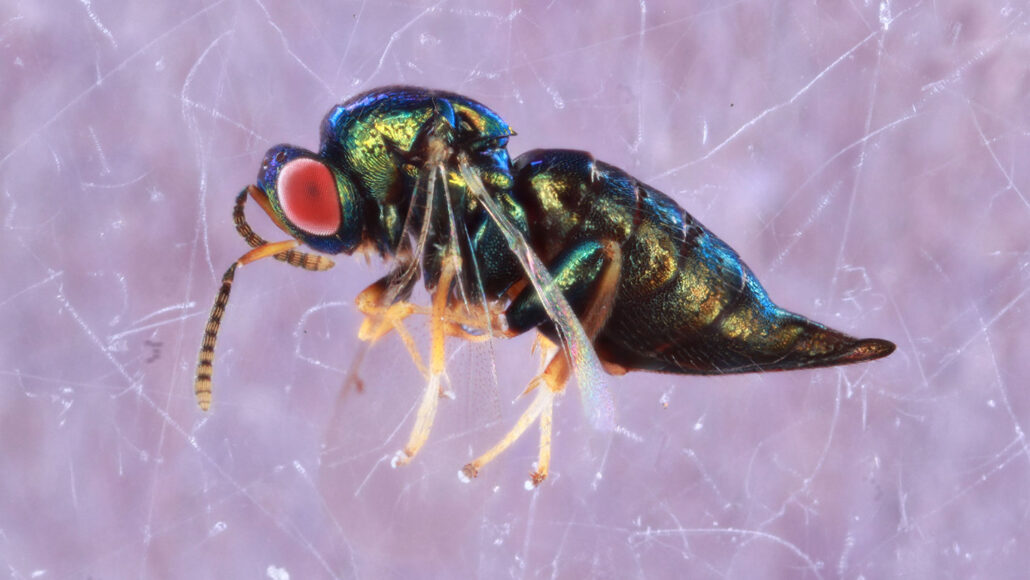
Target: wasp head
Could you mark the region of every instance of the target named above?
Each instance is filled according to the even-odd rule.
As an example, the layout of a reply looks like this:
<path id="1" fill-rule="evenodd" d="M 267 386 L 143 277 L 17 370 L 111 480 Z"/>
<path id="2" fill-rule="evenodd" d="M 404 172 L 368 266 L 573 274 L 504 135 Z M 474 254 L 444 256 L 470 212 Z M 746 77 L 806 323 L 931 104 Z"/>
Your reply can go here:
<path id="1" fill-rule="evenodd" d="M 361 200 L 352 183 L 344 173 L 315 153 L 288 145 L 277 145 L 267 152 L 258 175 L 257 188 L 251 190 L 257 202 L 282 230 L 317 251 L 325 253 L 351 253 L 360 243 L 362 235 Z"/>

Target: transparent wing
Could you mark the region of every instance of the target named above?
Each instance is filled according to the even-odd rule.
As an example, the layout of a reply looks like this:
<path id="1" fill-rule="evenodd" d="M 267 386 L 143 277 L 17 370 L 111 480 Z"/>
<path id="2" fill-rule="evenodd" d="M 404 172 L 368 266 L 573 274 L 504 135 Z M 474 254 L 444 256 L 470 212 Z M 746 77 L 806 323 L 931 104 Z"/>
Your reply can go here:
<path id="1" fill-rule="evenodd" d="M 471 248 L 468 231 L 455 214 L 455 202 L 448 187 L 447 167 L 439 158 L 430 158 L 422 167 L 410 196 L 411 202 L 406 215 L 402 237 L 396 253 L 398 263 L 390 273 L 383 301 L 384 306 L 407 300 L 426 267 L 428 246 L 444 244 L 445 247 L 434 247 L 434 251 L 446 255 L 463 256 L 462 247 Z M 491 320 L 479 267 L 472 252 L 466 252 L 472 262 L 461 265 L 454 281 L 454 296 L 461 307 L 470 333 L 479 332 L 481 340 L 476 340 L 462 349 L 469 358 L 479 359 L 480 366 L 489 369 L 489 377 L 485 377 L 490 384 L 497 385 L 496 365 L 493 350 L 493 336 Z M 492 396 L 487 406 L 496 408 L 496 397 Z M 448 374 L 444 379 L 449 383 L 451 378 Z M 468 382 L 483 383 L 482 379 Z M 446 235 L 442 235 L 442 228 L 446 228 Z M 466 277 L 463 270 L 472 274 Z"/>
<path id="2" fill-rule="evenodd" d="M 469 251 L 472 275 L 472 287 L 465 287 L 465 276 L 458 276 L 458 296 L 465 308 L 465 313 L 471 318 L 481 317 L 482 327 L 488 338 L 485 344 L 489 352 L 490 366 L 493 384 L 497 384 L 497 378 L 496 365 L 492 348 L 494 335 L 484 285 L 475 252 Z M 448 213 L 449 242 L 452 246 L 452 251 L 459 252 L 459 244 L 471 250 L 472 244 L 467 228 L 463 225 L 459 227 L 454 212 L 454 203 L 447 185 L 447 169 L 441 164 L 436 170 L 443 185 L 443 194 Z M 477 309 L 475 305 L 480 305 L 482 309 Z"/>
<path id="3" fill-rule="evenodd" d="M 416 183 L 404 224 L 403 233 L 397 252 L 398 265 L 392 272 L 385 303 L 390 304 L 406 298 L 411 291 L 413 285 L 419 278 L 419 264 L 423 256 L 432 218 L 435 193 L 435 171 L 425 172 Z M 416 224 L 414 217 L 421 202 L 423 220 L 420 226 Z M 414 239 L 414 247 L 411 246 Z"/>
<path id="4" fill-rule="evenodd" d="M 600 362 L 580 322 L 562 293 L 557 288 L 547 269 L 518 230 L 504 215 L 502 208 L 487 192 L 478 174 L 469 163 L 466 154 L 462 153 L 458 156 L 459 170 L 470 191 L 483 206 L 503 234 L 508 245 L 517 258 L 539 297 L 549 317 L 556 327 L 564 351 L 571 359 L 585 413 L 594 427 L 603 430 L 611 430 L 615 427 L 614 404 L 607 388 L 606 377 Z"/>
<path id="5" fill-rule="evenodd" d="M 465 362 L 454 365 L 447 365 L 449 369 L 457 367 L 453 377 L 448 371 L 448 381 L 453 385 L 464 385 L 469 395 L 466 399 L 467 416 L 478 421 L 495 420 L 501 417 L 498 389 L 499 384 L 494 347 L 493 322 L 476 253 L 471 251 L 472 243 L 468 229 L 458 218 L 455 213 L 456 202 L 448 186 L 448 168 L 440 163 L 435 171 L 442 186 L 442 195 L 447 212 L 448 240 L 451 252 L 460 253 L 462 248 L 468 249 L 466 256 L 469 263 L 463 264 L 456 279 L 455 296 L 463 308 L 463 313 L 469 322 L 465 326 L 468 331 L 480 333 L 476 339 L 466 340 L 450 355 L 451 359 L 461 358 Z M 464 270 L 472 274 L 466 277 Z"/>
<path id="6" fill-rule="evenodd" d="M 431 179 L 426 179 L 427 175 L 422 175 L 416 182 L 410 196 L 411 201 L 405 219 L 400 240 L 394 256 L 395 264 L 387 276 L 385 290 L 378 305 L 384 308 L 408 299 L 420 277 L 419 265 L 428 238 L 434 191 L 434 185 Z M 374 341 L 361 341 L 354 353 L 346 374 L 341 392 L 341 398 L 353 388 L 362 389 L 361 369 Z M 414 218 L 420 205 L 425 219 L 420 223 Z"/>

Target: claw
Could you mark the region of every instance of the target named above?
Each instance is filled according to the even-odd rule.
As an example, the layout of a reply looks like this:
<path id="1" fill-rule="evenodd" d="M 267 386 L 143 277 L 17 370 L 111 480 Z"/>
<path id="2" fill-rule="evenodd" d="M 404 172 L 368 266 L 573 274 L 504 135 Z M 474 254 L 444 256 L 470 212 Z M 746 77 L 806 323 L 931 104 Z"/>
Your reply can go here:
<path id="1" fill-rule="evenodd" d="M 470 483 L 470 481 L 478 476 L 478 470 L 472 463 L 468 463 L 458 473 L 458 478 L 464 483 Z"/>

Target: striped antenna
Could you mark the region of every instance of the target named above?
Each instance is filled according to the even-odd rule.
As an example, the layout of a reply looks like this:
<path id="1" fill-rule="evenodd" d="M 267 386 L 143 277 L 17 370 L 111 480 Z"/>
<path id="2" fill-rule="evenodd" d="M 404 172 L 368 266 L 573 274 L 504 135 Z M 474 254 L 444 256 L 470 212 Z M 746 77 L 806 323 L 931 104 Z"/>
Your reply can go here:
<path id="1" fill-rule="evenodd" d="M 284 262 L 290 265 L 311 271 L 322 271 L 330 269 L 335 265 L 334 261 L 327 257 L 295 250 L 289 250 L 273 256 L 274 259 Z M 268 242 L 255 233 L 246 220 L 244 208 L 248 193 L 253 186 L 249 186 L 237 195 L 233 213 L 233 220 L 236 230 L 253 249 L 268 244 Z"/>
<path id="2" fill-rule="evenodd" d="M 222 278 L 222 282 L 207 322 L 196 368 L 194 388 L 196 399 L 201 409 L 206 411 L 210 408 L 212 396 L 212 382 L 214 351 L 221 322 L 230 296 L 232 285 L 237 268 L 257 260 L 270 257 L 296 267 L 311 271 L 325 271 L 336 264 L 329 258 L 296 250 L 300 242 L 296 240 L 290 240 L 274 243 L 269 243 L 254 232 L 247 222 L 244 211 L 244 207 L 250 186 L 238 195 L 235 203 L 233 219 L 237 231 L 253 249 L 242 256 L 228 268 Z"/>
<path id="3" fill-rule="evenodd" d="M 203 411 L 209 410 L 211 402 L 211 387 L 213 367 L 214 350 L 221 322 L 229 297 L 231 288 L 238 262 L 234 262 L 223 276 L 221 285 L 207 322 L 196 368 L 194 391 L 198 404 Z"/>

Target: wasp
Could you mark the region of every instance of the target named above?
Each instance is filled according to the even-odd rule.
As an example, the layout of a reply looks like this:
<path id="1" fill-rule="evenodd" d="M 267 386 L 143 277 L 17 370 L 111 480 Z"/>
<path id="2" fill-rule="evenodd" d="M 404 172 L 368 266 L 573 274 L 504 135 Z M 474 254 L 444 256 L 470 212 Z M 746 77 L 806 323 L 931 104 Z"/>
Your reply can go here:
<path id="1" fill-rule="evenodd" d="M 252 248 L 227 269 L 207 323 L 195 376 L 195 395 L 203 411 L 211 406 L 214 347 L 237 268 L 268 256 L 305 270 L 324 271 L 335 265 L 325 254 L 370 254 L 393 265 L 388 274 L 361 292 L 355 302 L 365 318 L 357 335 L 369 344 L 396 332 L 426 380 L 411 435 L 393 465 L 410 462 L 428 439 L 446 378 L 447 339 L 478 341 L 515 336 L 536 329 L 545 345 L 546 361 L 524 392 L 536 394 L 504 439 L 460 470 L 469 479 L 536 423 L 540 433 L 539 456 L 527 486 L 539 485 L 549 474 L 553 402 L 575 375 L 589 419 L 600 428 L 614 426 L 614 410 L 604 377 L 636 370 L 701 375 L 805 369 L 871 361 L 891 354 L 896 345 L 881 339 L 857 339 L 776 306 L 737 253 L 666 195 L 584 151 L 537 149 L 511 160 L 506 145 L 514 133 L 498 114 L 477 101 L 452 92 L 394 85 L 365 92 L 331 109 L 322 122 L 318 152 L 284 144 L 267 151 L 256 181 L 238 194 L 233 214 L 237 231 Z M 245 219 L 244 205 L 249 196 L 289 238 L 272 244 L 255 234 Z M 425 362 L 404 321 L 412 315 L 429 316 L 429 361 Z M 429 305 L 415 304 L 410 297 L 420 278 L 430 296 Z"/>

